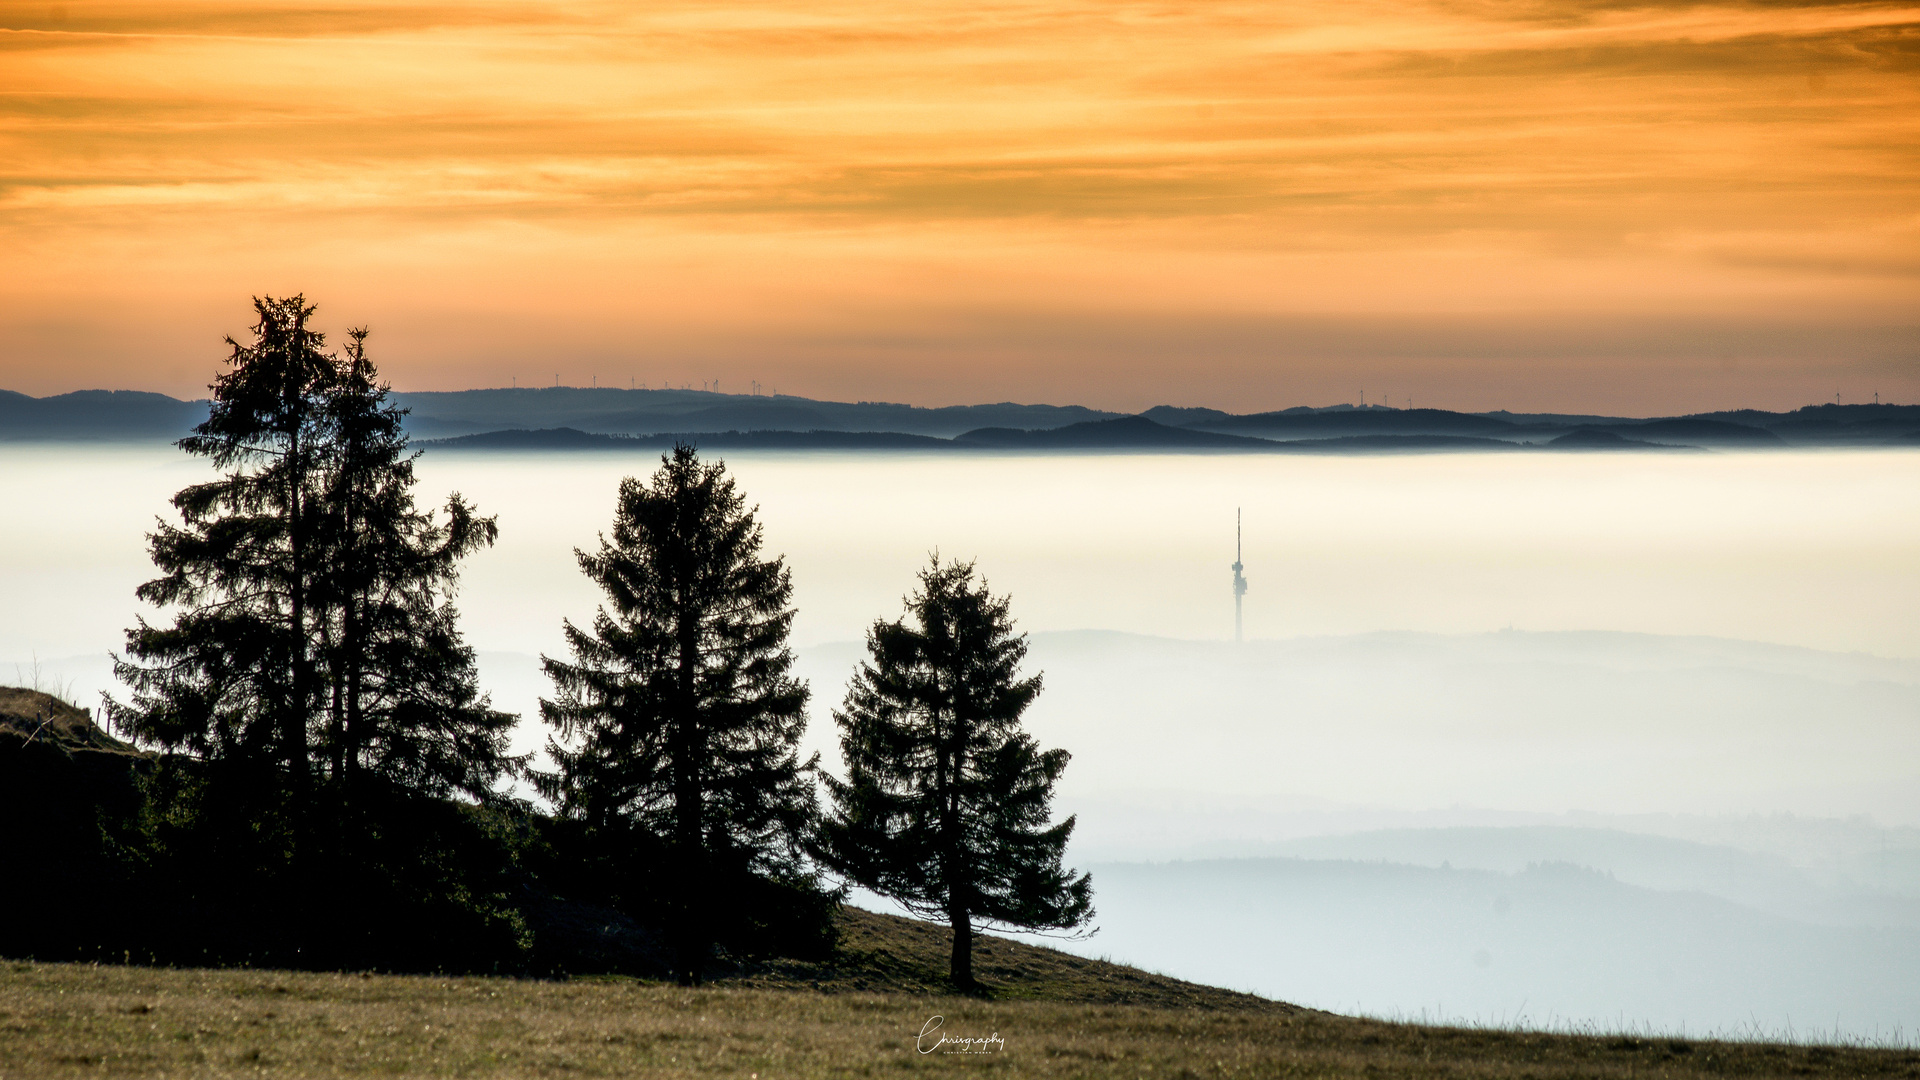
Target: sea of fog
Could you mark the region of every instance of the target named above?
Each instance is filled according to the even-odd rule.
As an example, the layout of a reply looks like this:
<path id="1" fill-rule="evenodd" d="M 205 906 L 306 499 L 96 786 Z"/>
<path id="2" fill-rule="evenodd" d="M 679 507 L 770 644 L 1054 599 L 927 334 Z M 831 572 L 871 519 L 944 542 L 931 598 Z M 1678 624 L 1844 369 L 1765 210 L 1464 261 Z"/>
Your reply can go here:
<path id="1" fill-rule="evenodd" d="M 795 577 L 800 668 L 816 692 L 809 742 L 835 767 L 831 716 L 872 619 L 893 616 L 931 552 L 970 560 L 1012 603 L 1047 685 L 1028 722 L 1043 741 L 1074 753 L 1056 805 L 1079 816 L 1073 858 L 1095 874 L 1100 933 L 1059 946 L 1321 1007 L 1385 1015 L 1565 1026 L 1912 1039 L 1920 1024 L 1920 747 L 1920 451 L 1372 456 L 728 454 L 728 463 Z M 173 491 L 207 473 L 171 448 L 0 446 L 0 681 L 42 682 L 87 705 L 112 688 L 105 654 L 144 610 L 131 593 L 151 573 L 142 537 Z M 542 689 L 537 655 L 561 649 L 561 619 L 589 620 L 597 600 L 571 554 L 609 526 L 617 482 L 657 463 L 648 454 L 486 454 L 437 451 L 418 464 L 425 500 L 456 489 L 500 520 L 500 543 L 468 561 L 459 604 L 495 704 L 532 716 Z M 1235 510 L 1244 520 L 1247 641 L 1232 641 Z M 526 722 L 519 745 L 537 748 L 545 735 Z"/>

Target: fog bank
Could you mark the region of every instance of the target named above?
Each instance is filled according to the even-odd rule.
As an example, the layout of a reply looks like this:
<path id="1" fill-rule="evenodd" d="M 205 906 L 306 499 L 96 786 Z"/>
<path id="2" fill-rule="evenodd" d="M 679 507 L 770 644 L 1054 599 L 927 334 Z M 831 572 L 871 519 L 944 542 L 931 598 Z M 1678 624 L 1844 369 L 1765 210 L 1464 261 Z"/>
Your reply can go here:
<path id="1" fill-rule="evenodd" d="M 1920 622 L 1920 452 L 1292 459 L 1139 455 L 935 460 L 874 454 L 737 455 L 728 463 L 794 575 L 799 672 L 814 689 L 809 745 L 837 769 L 831 718 L 872 619 L 894 617 L 930 551 L 975 560 L 997 591 L 1009 593 L 1047 687 L 1028 718 L 1038 739 L 1073 753 L 1056 808 L 1079 816 L 1072 859 L 1093 869 L 1102 933 L 1068 947 L 1325 1007 L 1412 1016 L 1708 1029 L 1920 1031 L 1911 975 L 1920 952 Z M 153 574 L 142 537 L 174 491 L 209 474 L 176 450 L 0 446 L 0 630 L 0 681 L 35 681 L 88 705 L 113 688 L 106 654 L 146 609 L 132 591 Z M 419 462 L 423 502 L 457 489 L 500 520 L 500 543 L 467 563 L 459 608 L 495 704 L 523 715 L 517 746 L 540 746 L 538 653 L 561 649 L 561 618 L 589 621 L 599 600 L 571 554 L 609 526 L 618 479 L 652 469 L 648 454 L 428 456 Z M 1248 642 L 1230 642 L 1234 508 L 1245 508 Z"/>

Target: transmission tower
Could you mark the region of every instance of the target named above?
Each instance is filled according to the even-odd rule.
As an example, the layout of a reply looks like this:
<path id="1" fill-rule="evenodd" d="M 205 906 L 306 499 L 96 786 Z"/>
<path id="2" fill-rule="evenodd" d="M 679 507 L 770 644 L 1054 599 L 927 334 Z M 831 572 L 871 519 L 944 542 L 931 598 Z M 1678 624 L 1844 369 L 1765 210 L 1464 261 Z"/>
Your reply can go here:
<path id="1" fill-rule="evenodd" d="M 1243 640 L 1243 598 L 1248 588 L 1248 584 L 1242 573 L 1244 567 L 1241 558 L 1242 551 L 1241 536 L 1241 511 L 1236 508 L 1236 561 L 1232 564 L 1233 578 L 1233 590 L 1235 602 L 1235 640 L 1237 644 Z"/>

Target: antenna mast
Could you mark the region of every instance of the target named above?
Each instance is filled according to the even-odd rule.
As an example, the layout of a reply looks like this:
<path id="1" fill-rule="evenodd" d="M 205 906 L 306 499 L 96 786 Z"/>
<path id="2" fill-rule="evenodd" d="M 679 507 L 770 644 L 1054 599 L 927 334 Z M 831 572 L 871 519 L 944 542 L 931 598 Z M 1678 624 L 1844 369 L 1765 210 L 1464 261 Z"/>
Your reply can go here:
<path id="1" fill-rule="evenodd" d="M 1236 560 L 1231 567 L 1233 574 L 1233 590 L 1235 602 L 1235 642 L 1240 643 L 1243 639 L 1243 598 L 1249 586 L 1243 575 L 1242 550 L 1242 541 L 1241 510 L 1236 508 Z"/>

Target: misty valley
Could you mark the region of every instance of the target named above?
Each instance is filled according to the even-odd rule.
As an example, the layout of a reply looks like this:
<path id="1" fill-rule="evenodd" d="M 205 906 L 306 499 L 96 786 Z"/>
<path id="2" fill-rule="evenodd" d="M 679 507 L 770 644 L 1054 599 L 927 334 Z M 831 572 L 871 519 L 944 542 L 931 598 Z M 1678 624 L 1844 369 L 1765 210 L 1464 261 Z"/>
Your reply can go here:
<path id="1" fill-rule="evenodd" d="M 876 453 L 728 453 L 725 459 L 795 577 L 797 673 L 813 688 L 804 748 L 839 768 L 832 721 L 871 619 L 892 612 L 928 553 L 973 560 L 1033 643 L 1025 668 L 1045 678 L 1027 721 L 1039 743 L 1071 752 L 1054 809 L 1078 817 L 1068 863 L 1092 872 L 1099 933 L 1083 941 L 1033 941 L 1317 1007 L 1389 1017 L 1779 1037 L 1791 1032 L 1902 1039 L 1920 1016 L 1920 856 L 1920 648 L 1908 611 L 1920 583 L 1909 540 L 1920 520 L 1919 460 L 1904 451 L 1831 451 L 1525 459 L 1485 455 L 1288 459 L 1175 455 L 1002 457 L 951 462 Z M 90 704 L 115 687 L 107 658 L 138 608 L 132 588 L 151 574 L 139 538 L 197 466 L 166 446 L 0 446 L 9 504 L 35 508 L 5 522 L 4 591 L 36 616 L 0 627 L 0 670 Z M 457 605 L 493 707 L 519 714 L 512 750 L 539 750 L 538 698 L 553 695 L 538 656 L 563 654 L 560 618 L 587 619 L 597 599 L 571 557 L 605 532 L 619 478 L 649 470 L 646 454 L 429 452 L 417 464 L 425 492 L 458 491 L 499 522 L 500 541 L 465 565 Z M 1246 518 L 1247 642 L 1231 642 L 1234 508 Z"/>

